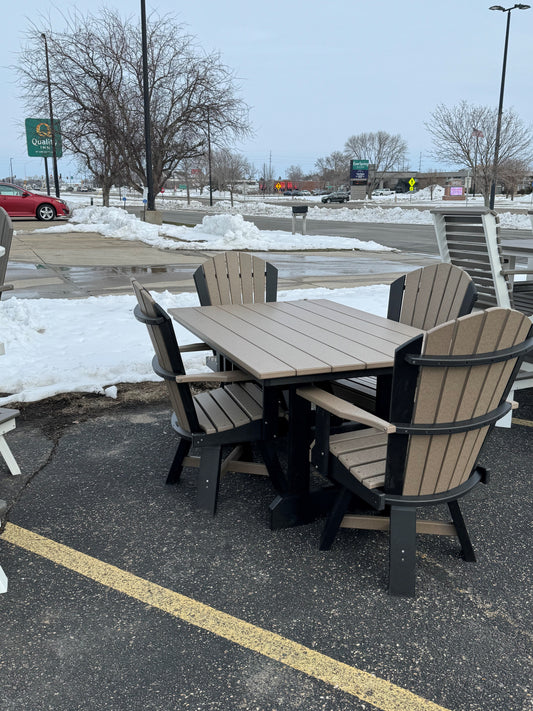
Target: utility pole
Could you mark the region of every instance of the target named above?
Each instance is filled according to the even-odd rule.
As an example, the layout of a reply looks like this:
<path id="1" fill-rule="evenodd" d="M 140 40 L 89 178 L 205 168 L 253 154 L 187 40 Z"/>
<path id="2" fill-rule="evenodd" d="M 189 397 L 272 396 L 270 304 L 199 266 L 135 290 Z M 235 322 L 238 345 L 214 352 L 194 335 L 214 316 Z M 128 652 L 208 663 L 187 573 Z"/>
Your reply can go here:
<path id="1" fill-rule="evenodd" d="M 56 140 L 56 133 L 54 124 L 51 85 L 49 62 L 49 57 L 47 39 L 46 35 L 42 32 L 41 36 L 44 40 L 47 78 L 50 119 L 50 128 L 52 136 L 52 150 L 53 170 L 56 198 L 60 198 L 60 193 L 58 172 L 57 163 Z"/>

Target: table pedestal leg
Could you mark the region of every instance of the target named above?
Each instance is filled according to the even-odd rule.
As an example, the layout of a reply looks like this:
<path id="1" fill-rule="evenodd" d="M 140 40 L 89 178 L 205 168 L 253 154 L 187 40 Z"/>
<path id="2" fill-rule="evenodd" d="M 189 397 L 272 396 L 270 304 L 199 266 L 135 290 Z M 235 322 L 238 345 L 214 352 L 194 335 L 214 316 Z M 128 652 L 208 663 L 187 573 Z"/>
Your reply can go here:
<path id="1" fill-rule="evenodd" d="M 321 488 L 315 491 L 310 491 L 310 472 L 309 449 L 312 437 L 311 426 L 311 407 L 309 402 L 296 396 L 296 387 L 292 386 L 289 391 L 289 415 L 287 479 L 287 490 L 279 494 L 270 505 L 270 526 L 272 530 L 310 523 L 318 517 L 325 515 L 331 508 L 336 490 L 332 487 Z"/>

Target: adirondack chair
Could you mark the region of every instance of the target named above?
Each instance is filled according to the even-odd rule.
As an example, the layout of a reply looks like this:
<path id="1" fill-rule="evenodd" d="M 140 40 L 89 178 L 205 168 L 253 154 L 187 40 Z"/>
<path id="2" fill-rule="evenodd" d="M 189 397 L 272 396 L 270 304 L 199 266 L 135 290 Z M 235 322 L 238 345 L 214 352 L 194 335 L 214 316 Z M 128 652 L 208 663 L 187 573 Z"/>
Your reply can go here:
<path id="1" fill-rule="evenodd" d="M 516 281 L 512 278 L 517 275 L 532 275 L 533 270 L 509 269 L 509 259 L 503 255 L 501 242 L 499 218 L 497 214 L 487 208 L 434 208 L 432 212 L 439 250 L 442 260 L 460 267 L 470 274 L 476 286 L 478 293 L 477 306 L 483 308 L 494 306 L 518 309 L 530 317 L 533 312 L 533 281 Z"/>
<path id="2" fill-rule="evenodd" d="M 155 352 L 152 364 L 155 372 L 165 380 L 173 409 L 172 426 L 181 438 L 167 478 L 168 485 L 178 483 L 184 466 L 199 466 L 198 483 L 198 506 L 215 515 L 220 476 L 226 470 L 266 475 L 270 475 L 275 485 L 280 485 L 281 470 L 275 454 L 263 442 L 263 398 L 261 389 L 242 372 L 237 370 L 197 375 L 186 375 L 183 363 L 170 317 L 139 282 L 131 280 L 138 303 L 134 311 L 136 319 L 146 324 Z M 228 445 L 240 445 L 257 441 L 267 466 L 252 462 L 237 461 L 243 452 L 243 446 L 235 446 L 223 463 L 221 459 L 222 447 Z M 189 385 L 194 382 L 224 384 L 224 388 L 220 387 L 193 395 Z M 199 447 L 202 453 L 198 458 L 188 456 L 191 447 Z"/>
<path id="3" fill-rule="evenodd" d="M 465 560 L 475 561 L 475 554 L 457 501 L 479 482 L 487 482 L 487 471 L 477 463 L 482 445 L 493 425 L 512 406 L 506 400 L 513 379 L 524 355 L 533 349 L 533 328 L 530 320 L 518 311 L 496 307 L 468 315 L 441 325 L 407 342 L 396 351 L 393 379 L 390 421 L 386 421 L 316 387 L 299 388 L 296 393 L 317 406 L 316 443 L 312 451 L 312 461 L 322 474 L 329 476 L 339 487 L 338 497 L 324 528 L 320 545 L 323 550 L 329 549 L 340 527 L 389 530 L 389 593 L 397 595 L 415 595 L 416 532 L 458 536 Z M 453 523 L 416 520 L 417 507 L 447 503 Z M 364 516 L 346 515 L 354 494 L 380 512 L 389 509 L 389 516 Z M 366 425 L 364 429 L 330 435 L 331 414 Z"/>
<path id="4" fill-rule="evenodd" d="M 478 293 L 476 307 L 483 308 L 494 306 L 517 309 L 532 318 L 533 310 L 533 281 L 513 281 L 516 275 L 532 275 L 533 271 L 510 269 L 509 259 L 503 255 L 501 241 L 499 219 L 498 215 L 487 208 L 434 208 L 432 212 L 439 250 L 442 260 L 459 266 L 472 277 Z M 533 364 L 528 356 L 516 378 L 513 389 L 533 388 Z"/>
<path id="5" fill-rule="evenodd" d="M 11 245 L 12 240 L 13 228 L 12 222 L 6 211 L 0 207 L 0 246 L 4 248 L 5 252 L 0 258 L 0 299 L 2 296 L 3 292 L 13 289 L 13 285 L 4 283 Z"/>
<path id="6" fill-rule="evenodd" d="M 195 272 L 193 276 L 201 305 L 239 304 L 276 301 L 278 272 L 277 268 L 259 258 L 244 252 L 226 252 L 219 254 L 203 263 Z"/>
<path id="7" fill-rule="evenodd" d="M 472 281 L 466 271 L 445 262 L 418 269 L 400 277 L 392 283 L 390 288 L 387 317 L 392 320 L 426 330 L 454 318 L 470 313 L 476 298 L 476 290 Z M 336 381 L 332 384 L 332 392 L 374 413 L 376 406 L 376 378 L 370 376 Z M 386 392 L 383 400 L 388 401 Z"/>

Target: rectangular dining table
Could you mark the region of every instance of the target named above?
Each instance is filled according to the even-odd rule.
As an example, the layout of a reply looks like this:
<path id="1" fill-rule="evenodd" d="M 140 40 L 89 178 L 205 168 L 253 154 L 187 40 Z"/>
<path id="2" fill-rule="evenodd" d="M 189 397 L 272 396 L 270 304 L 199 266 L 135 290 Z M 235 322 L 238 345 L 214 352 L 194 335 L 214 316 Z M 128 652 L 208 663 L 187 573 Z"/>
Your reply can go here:
<path id="1" fill-rule="evenodd" d="M 270 507 L 272 529 L 312 520 L 325 504 L 325 497 L 319 492 L 310 492 L 310 470 L 308 453 L 310 441 L 309 423 L 310 419 L 309 403 L 296 396 L 296 388 L 311 383 L 319 383 L 362 375 L 377 375 L 379 379 L 390 380 L 396 348 L 421 333 L 419 329 L 325 299 L 177 308 L 168 311 L 175 320 L 237 367 L 247 373 L 263 387 L 266 439 L 275 439 L 277 432 L 277 396 L 281 390 L 289 392 L 286 486 Z"/>

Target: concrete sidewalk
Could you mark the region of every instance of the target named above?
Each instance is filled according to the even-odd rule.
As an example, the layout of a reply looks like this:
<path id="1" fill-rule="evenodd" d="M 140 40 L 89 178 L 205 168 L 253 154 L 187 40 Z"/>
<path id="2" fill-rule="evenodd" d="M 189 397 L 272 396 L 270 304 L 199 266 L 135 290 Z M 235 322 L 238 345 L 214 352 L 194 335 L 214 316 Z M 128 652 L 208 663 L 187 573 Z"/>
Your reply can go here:
<path id="1" fill-rule="evenodd" d="M 38 232 L 44 225 L 36 221 L 13 220 L 15 230 L 6 279 L 16 287 L 11 294 L 20 298 L 76 298 L 104 294 L 131 293 L 130 277 L 135 275 L 149 288 L 159 290 L 168 289 L 173 292 L 195 291 L 192 272 L 214 252 L 191 250 L 160 250 L 137 241 L 127 241 L 109 238 L 93 233 L 68 233 Z M 436 258 L 429 255 L 386 252 L 338 252 L 331 251 L 260 253 L 279 268 L 279 289 L 326 287 L 339 288 L 390 282 L 401 273 L 434 262 Z"/>

